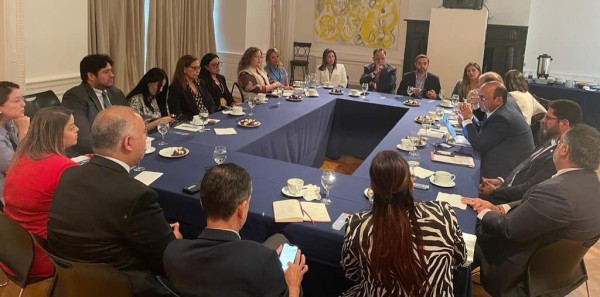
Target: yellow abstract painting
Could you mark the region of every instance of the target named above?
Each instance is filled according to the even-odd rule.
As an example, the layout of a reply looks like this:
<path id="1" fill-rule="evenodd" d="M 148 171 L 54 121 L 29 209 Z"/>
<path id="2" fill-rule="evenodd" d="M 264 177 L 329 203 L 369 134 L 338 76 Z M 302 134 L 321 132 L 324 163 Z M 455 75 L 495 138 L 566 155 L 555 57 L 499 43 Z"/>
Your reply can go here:
<path id="1" fill-rule="evenodd" d="M 320 40 L 342 44 L 364 46 L 370 48 L 397 48 L 398 18 L 399 14 L 398 9 L 398 0 L 316 0 L 315 14 L 314 33 Z"/>

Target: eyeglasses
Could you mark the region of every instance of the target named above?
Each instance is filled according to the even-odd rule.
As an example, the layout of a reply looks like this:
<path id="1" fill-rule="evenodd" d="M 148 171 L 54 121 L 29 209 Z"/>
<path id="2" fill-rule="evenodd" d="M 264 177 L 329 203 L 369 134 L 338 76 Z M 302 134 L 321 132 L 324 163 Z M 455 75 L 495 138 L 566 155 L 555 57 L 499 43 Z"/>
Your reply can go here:
<path id="1" fill-rule="evenodd" d="M 223 63 L 224 62 L 219 61 L 218 63 L 215 63 L 209 64 L 213 67 L 222 67 Z"/>
<path id="2" fill-rule="evenodd" d="M 486 99 L 485 95 L 479 95 L 480 100 L 483 102 L 487 101 L 486 100 Z"/>
<path id="3" fill-rule="evenodd" d="M 547 115 L 549 114 L 546 114 L 543 119 L 543 120 L 547 121 L 552 120 L 558 120 L 560 121 L 561 119 L 557 117 L 552 117 Z"/>
<path id="4" fill-rule="evenodd" d="M 263 59 L 263 56 L 261 55 L 255 55 L 252 57 L 256 58 Z"/>
<path id="5" fill-rule="evenodd" d="M 195 71 L 199 71 L 200 67 L 201 66 L 189 66 L 189 68 L 193 69 Z"/>

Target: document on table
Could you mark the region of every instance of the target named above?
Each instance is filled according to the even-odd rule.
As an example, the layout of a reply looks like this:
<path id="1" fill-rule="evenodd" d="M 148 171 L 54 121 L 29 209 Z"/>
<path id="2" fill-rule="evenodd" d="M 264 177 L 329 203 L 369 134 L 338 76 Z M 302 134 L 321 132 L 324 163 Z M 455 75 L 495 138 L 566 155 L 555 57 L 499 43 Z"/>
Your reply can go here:
<path id="1" fill-rule="evenodd" d="M 212 130 L 214 130 L 216 135 L 233 135 L 237 134 L 236 130 L 233 128 L 216 128 Z"/>
<path id="2" fill-rule="evenodd" d="M 440 201 L 447 202 L 453 207 L 458 208 L 464 210 L 466 209 L 467 205 L 461 202 L 462 195 L 461 197 L 461 195 L 438 192 L 437 196 L 436 201 Z"/>
<path id="3" fill-rule="evenodd" d="M 175 129 L 183 130 L 193 132 L 198 132 L 203 127 L 194 125 L 183 123 L 175 127 Z"/>
<path id="4" fill-rule="evenodd" d="M 423 179 L 428 177 L 435 173 L 433 172 L 435 171 L 428 170 L 421 167 L 415 167 L 414 172 L 416 177 Z"/>
<path id="5" fill-rule="evenodd" d="M 423 136 L 438 138 L 443 138 L 445 135 L 446 134 L 442 131 L 435 129 L 429 129 L 426 133 L 424 129 L 420 129 L 416 135 Z"/>
<path id="6" fill-rule="evenodd" d="M 301 222 L 305 221 L 320 222 L 331 222 L 331 220 L 326 207 L 323 203 L 303 202 L 292 199 L 288 200 L 273 201 L 274 216 L 275 222 Z"/>
<path id="7" fill-rule="evenodd" d="M 429 154 L 431 155 L 431 159 L 432 161 L 445 163 L 474 168 L 475 166 L 473 158 L 471 156 L 461 155 L 457 154 L 453 156 L 445 156 L 437 154 L 434 154 L 434 151 Z"/>
<path id="8" fill-rule="evenodd" d="M 151 184 L 161 176 L 164 174 L 160 172 L 144 171 L 135 176 L 135 179 L 143 183 L 148 186 Z"/>

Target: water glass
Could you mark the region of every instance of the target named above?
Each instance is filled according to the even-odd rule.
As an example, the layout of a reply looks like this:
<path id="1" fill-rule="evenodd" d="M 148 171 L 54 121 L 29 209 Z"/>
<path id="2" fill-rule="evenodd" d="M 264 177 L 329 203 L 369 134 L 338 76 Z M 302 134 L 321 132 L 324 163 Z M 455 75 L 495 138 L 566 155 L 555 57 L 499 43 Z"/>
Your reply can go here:
<path id="1" fill-rule="evenodd" d="M 247 102 L 250 109 L 249 116 L 253 116 L 253 108 L 255 107 L 256 103 L 257 97 L 250 97 Z"/>
<path id="2" fill-rule="evenodd" d="M 436 114 L 438 118 L 438 120 L 441 120 L 444 114 L 444 109 L 440 107 L 437 107 L 436 110 Z"/>
<path id="3" fill-rule="evenodd" d="M 159 146 L 163 146 L 167 144 L 164 140 L 164 135 L 168 132 L 169 128 L 169 123 L 163 122 L 164 123 L 159 123 L 157 127 L 158 132 L 161 134 L 162 138 L 160 142 L 158 142 L 158 144 Z"/>
<path id="4" fill-rule="evenodd" d="M 368 83 L 364 83 L 361 85 L 362 93 L 362 97 L 363 101 L 368 101 L 368 99 L 366 99 L 366 94 L 369 86 Z"/>
<path id="5" fill-rule="evenodd" d="M 278 99 L 276 104 L 278 105 L 276 106 L 280 106 L 281 104 L 281 99 L 283 96 L 283 94 L 284 90 L 282 86 L 280 86 L 279 88 L 278 86 L 277 93 Z"/>
<path id="6" fill-rule="evenodd" d="M 455 94 L 451 96 L 451 101 L 453 106 L 456 107 L 458 105 L 459 99 L 460 98 L 459 95 Z"/>
<path id="7" fill-rule="evenodd" d="M 216 146 L 214 149 L 213 154 L 213 158 L 216 164 L 220 165 L 221 164 L 226 160 L 227 156 L 227 150 L 225 146 Z"/>
<path id="8" fill-rule="evenodd" d="M 407 88 L 407 92 L 408 96 L 412 96 L 414 93 L 414 87 L 410 86 Z"/>
<path id="9" fill-rule="evenodd" d="M 415 168 L 419 166 L 420 164 L 420 156 L 418 151 L 416 150 L 414 150 L 409 152 L 408 160 L 409 170 L 410 168 L 410 173 L 414 180 L 415 174 Z"/>
<path id="10" fill-rule="evenodd" d="M 426 136 L 430 136 L 428 134 L 429 129 L 431 128 L 431 124 L 432 124 L 430 119 L 428 118 L 424 118 L 422 122 L 422 127 Z"/>
<path id="11" fill-rule="evenodd" d="M 205 106 L 201 108 L 199 115 L 201 122 L 200 124 L 201 128 L 199 131 L 200 132 L 204 132 L 205 130 L 205 126 L 208 121 L 209 115 L 209 113 Z"/>
<path id="12" fill-rule="evenodd" d="M 136 165 L 130 169 L 136 172 L 140 172 L 145 170 L 145 167 L 144 167 L 140 165 L 142 160 L 144 156 L 143 154 L 141 158 Z M 147 142 L 144 150 L 144 154 L 145 154 L 148 147 Z"/>
<path id="13" fill-rule="evenodd" d="M 445 100 L 446 96 L 445 91 L 444 89 L 441 89 L 439 94 L 439 98 L 442 100 Z"/>
<path id="14" fill-rule="evenodd" d="M 329 194 L 330 190 L 334 187 L 336 180 L 336 175 L 335 171 L 330 169 L 325 169 L 327 170 L 323 170 L 321 178 L 321 183 L 324 188 L 325 188 L 326 192 L 326 196 L 322 200 L 322 201 L 325 205 L 329 205 L 332 204 L 332 200 L 330 199 Z"/>

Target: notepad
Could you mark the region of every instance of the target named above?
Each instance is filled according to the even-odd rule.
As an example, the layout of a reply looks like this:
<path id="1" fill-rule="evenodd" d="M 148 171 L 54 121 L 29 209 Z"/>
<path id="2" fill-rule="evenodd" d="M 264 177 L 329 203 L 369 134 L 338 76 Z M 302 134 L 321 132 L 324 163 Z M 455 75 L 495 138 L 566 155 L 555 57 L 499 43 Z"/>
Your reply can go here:
<path id="1" fill-rule="evenodd" d="M 189 124 L 187 124 L 183 123 L 175 127 L 175 129 L 183 130 L 186 131 L 197 132 L 202 129 L 202 127 Z"/>
<path id="2" fill-rule="evenodd" d="M 232 135 L 237 134 L 237 133 L 234 128 L 215 128 L 214 131 L 216 135 Z"/>
<path id="3" fill-rule="evenodd" d="M 301 222 L 305 221 L 320 222 L 331 222 L 331 220 L 325 205 L 321 203 L 306 202 L 306 201 L 301 202 L 297 200 L 281 200 L 279 201 L 274 201 L 273 204 L 275 222 L 283 223 L 290 222 Z"/>
<path id="4" fill-rule="evenodd" d="M 475 167 L 474 161 L 472 157 L 471 156 L 461 155 L 456 154 L 453 156 L 445 156 L 437 154 L 435 154 L 432 152 L 430 153 L 431 159 L 432 161 L 445 163 L 473 168 Z"/>
<path id="5" fill-rule="evenodd" d="M 148 186 L 154 182 L 157 179 L 163 175 L 163 173 L 157 172 L 148 171 L 144 171 L 135 176 L 134 178 L 138 180 Z"/>

